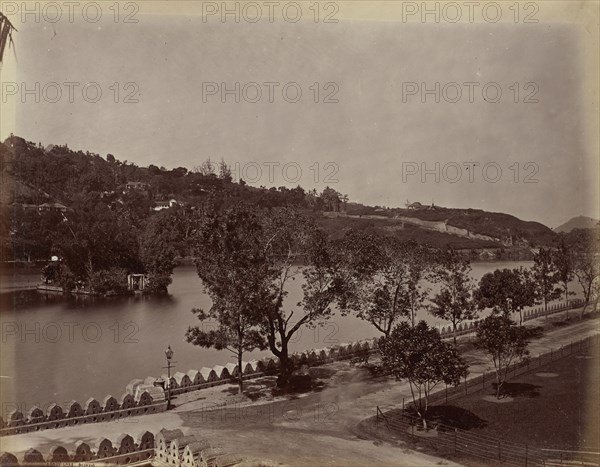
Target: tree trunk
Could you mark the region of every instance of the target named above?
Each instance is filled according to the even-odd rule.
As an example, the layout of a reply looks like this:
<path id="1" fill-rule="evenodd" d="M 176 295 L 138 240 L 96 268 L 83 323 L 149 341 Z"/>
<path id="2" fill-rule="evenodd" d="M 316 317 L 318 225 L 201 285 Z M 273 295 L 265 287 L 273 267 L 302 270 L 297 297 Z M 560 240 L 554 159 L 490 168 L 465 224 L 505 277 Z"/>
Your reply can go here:
<path id="1" fill-rule="evenodd" d="M 287 342 L 284 345 L 282 342 L 282 348 L 279 356 L 280 366 L 280 375 L 277 383 L 279 387 L 283 387 L 287 386 L 289 382 L 292 375 L 293 369 L 293 365 L 288 353 Z"/>
<path id="2" fill-rule="evenodd" d="M 585 313 L 587 309 L 587 307 L 591 297 L 591 292 L 592 284 L 591 282 L 587 290 L 584 286 L 584 305 L 581 312 L 580 319 L 583 319 Z"/>
<path id="3" fill-rule="evenodd" d="M 523 319 L 522 314 L 522 309 L 519 309 L 519 318 L 520 316 L 519 326 L 522 326 Z"/>
<path id="4" fill-rule="evenodd" d="M 497 372 L 497 385 L 496 398 L 499 399 L 500 399 L 500 395 L 501 389 L 503 383 L 502 383 L 500 375 Z"/>
<path id="5" fill-rule="evenodd" d="M 457 327 L 455 322 L 453 322 L 453 339 L 454 345 L 456 348 L 457 342 L 457 334 L 456 336 L 457 331 Z"/>
<path id="6" fill-rule="evenodd" d="M 238 354 L 238 371 L 239 369 L 238 378 L 239 394 L 243 394 L 243 379 L 242 358 L 242 354 L 240 351 Z"/>
<path id="7" fill-rule="evenodd" d="M 421 404 L 421 400 L 419 397 L 418 405 L 418 407 L 416 403 L 415 406 L 417 414 L 421 420 L 424 430 L 426 430 L 427 429 L 426 420 L 422 410 Z"/>
<path id="8" fill-rule="evenodd" d="M 243 383 L 242 364 L 242 360 L 244 348 L 243 346 L 244 340 L 244 328 L 241 313 L 238 317 L 238 321 L 237 336 L 238 340 L 237 345 L 237 355 L 238 373 L 238 377 L 239 395 L 243 394 Z"/>
<path id="9" fill-rule="evenodd" d="M 588 303 L 587 298 L 582 309 L 580 317 L 580 320 L 582 320 L 584 316 L 585 312 L 587 308 Z"/>
<path id="10" fill-rule="evenodd" d="M 268 340 L 269 348 L 275 357 L 279 358 L 280 368 L 279 372 L 280 374 L 277 384 L 280 387 L 286 386 L 293 370 L 289 357 L 288 348 L 288 340 L 285 335 L 285 329 L 281 324 L 274 319 L 269 321 L 269 327 Z M 278 333 L 281 343 L 281 349 L 277 348 L 276 341 L 277 335 Z"/>
<path id="11" fill-rule="evenodd" d="M 566 281 L 565 283 L 565 293 L 566 309 L 566 317 L 568 320 L 569 316 L 569 311 L 568 294 L 568 285 Z"/>
<path id="12" fill-rule="evenodd" d="M 428 400 L 427 391 L 424 391 L 424 394 L 425 404 L 423 407 L 423 399 L 421 395 L 421 391 L 419 388 L 419 408 L 418 413 L 421 419 L 423 426 L 424 431 L 427 431 L 428 427 L 427 424 L 427 420 L 426 418 L 428 410 Z"/>

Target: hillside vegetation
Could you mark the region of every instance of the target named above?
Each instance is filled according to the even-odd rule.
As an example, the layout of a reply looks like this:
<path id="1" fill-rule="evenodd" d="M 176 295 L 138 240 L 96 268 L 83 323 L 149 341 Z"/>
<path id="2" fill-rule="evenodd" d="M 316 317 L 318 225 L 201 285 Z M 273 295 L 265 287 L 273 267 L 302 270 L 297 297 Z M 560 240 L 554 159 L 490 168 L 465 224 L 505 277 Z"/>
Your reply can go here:
<path id="1" fill-rule="evenodd" d="M 170 229 L 174 217 L 179 218 L 176 247 L 178 256 L 187 256 L 185 240 L 190 233 L 185 230 L 186 221 L 208 206 L 222 209 L 240 202 L 246 202 L 263 208 L 294 207 L 314 216 L 319 226 L 331 236 L 339 238 L 350 229 L 378 232 L 438 247 L 448 245 L 458 249 L 472 250 L 474 257 L 483 253 L 498 258 L 519 258 L 530 253 L 531 248 L 551 243 L 556 234 L 542 224 L 524 221 L 507 214 L 470 209 L 454 209 L 439 207 L 424 207 L 416 210 L 367 206 L 349 201 L 347 197 L 328 187 L 321 193 L 298 188 L 250 187 L 242 180 L 233 181 L 230 169 L 223 160 L 215 164 L 208 161 L 193 169 L 182 167 L 170 169 L 153 165 L 142 167 L 109 154 L 104 157 L 88 151 L 73 151 L 66 146 L 37 144 L 12 135 L 0 147 L 2 221 L 0 225 L 2 260 L 46 260 L 59 249 L 62 255 L 69 249 L 76 256 L 95 243 L 103 248 L 96 258 L 88 257 L 88 268 L 114 261 L 127 269 L 141 268 L 138 252 L 145 231 L 154 223 L 155 230 L 165 223 Z M 94 232 L 103 232 L 102 239 L 94 239 Z M 78 251 L 72 243 L 80 243 Z"/>

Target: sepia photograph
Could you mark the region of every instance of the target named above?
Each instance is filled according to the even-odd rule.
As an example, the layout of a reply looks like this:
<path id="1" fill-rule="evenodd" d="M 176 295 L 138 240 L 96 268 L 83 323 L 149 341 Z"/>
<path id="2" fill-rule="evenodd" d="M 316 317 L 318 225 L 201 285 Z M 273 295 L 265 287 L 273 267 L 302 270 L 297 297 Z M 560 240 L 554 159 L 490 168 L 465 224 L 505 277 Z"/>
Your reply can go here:
<path id="1" fill-rule="evenodd" d="M 0 0 L 0 466 L 105 467 L 453 466 L 600 467 L 600 0 L 509 0 L 485 1 L 319 0 Z"/>

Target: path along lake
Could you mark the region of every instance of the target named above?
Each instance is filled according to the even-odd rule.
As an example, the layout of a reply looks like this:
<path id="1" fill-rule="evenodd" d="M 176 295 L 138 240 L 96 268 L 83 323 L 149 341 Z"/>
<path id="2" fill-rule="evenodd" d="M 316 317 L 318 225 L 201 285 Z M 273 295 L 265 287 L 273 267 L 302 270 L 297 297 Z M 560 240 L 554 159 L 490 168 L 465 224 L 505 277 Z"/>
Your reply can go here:
<path id="1" fill-rule="evenodd" d="M 45 295 L 34 290 L 15 289 L 6 291 L 12 281 L 15 287 L 39 282 L 39 273 L 26 277 L 5 276 L 0 279 L 5 289 L 1 296 L 2 355 L 0 359 L 0 392 L 3 418 L 17 405 L 25 414 L 34 404 L 44 408 L 53 402 L 64 404 L 74 399 L 83 404 L 91 396 L 101 401 L 109 393 L 120 399 L 128 382 L 136 378 L 166 374 L 164 350 L 170 343 L 174 351 L 175 371 L 186 371 L 236 361 L 229 352 L 200 348 L 186 342 L 184 336 L 188 326 L 200 323 L 190 310 L 195 307 L 209 308 L 210 303 L 193 266 L 181 266 L 175 270 L 169 296 L 164 298 L 138 296 L 101 299 L 82 296 Z M 381 335 L 372 325 L 355 317 L 337 315 L 313 329 L 305 327 L 291 345 L 292 350 L 316 349 Z M 486 273 L 498 268 L 530 267 L 533 262 L 479 262 L 472 264 L 472 275 L 477 281 Z M 286 302 L 291 306 L 301 300 L 301 284 L 299 276 L 290 288 Z M 423 311 L 417 316 L 433 325 L 447 324 Z M 269 351 L 247 354 L 244 360 L 271 355 Z M 579 293 L 581 288 L 574 282 L 569 288 Z"/>

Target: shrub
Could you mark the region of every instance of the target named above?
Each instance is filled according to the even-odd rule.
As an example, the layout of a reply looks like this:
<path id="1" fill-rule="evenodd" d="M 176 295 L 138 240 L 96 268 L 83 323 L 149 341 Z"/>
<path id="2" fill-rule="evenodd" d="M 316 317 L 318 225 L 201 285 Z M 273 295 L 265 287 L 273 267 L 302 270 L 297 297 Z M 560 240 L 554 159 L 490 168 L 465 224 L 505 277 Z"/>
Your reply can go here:
<path id="1" fill-rule="evenodd" d="M 74 289 L 76 284 L 76 280 L 75 276 L 71 270 L 66 266 L 61 266 L 60 271 L 59 282 L 62 288 L 64 293 L 70 293 Z"/>
<path id="2" fill-rule="evenodd" d="M 93 292 L 102 294 L 111 293 L 118 293 L 116 294 L 124 293 L 127 289 L 127 272 L 122 268 L 111 268 L 107 270 L 94 271 L 90 278 L 90 286 Z"/>

